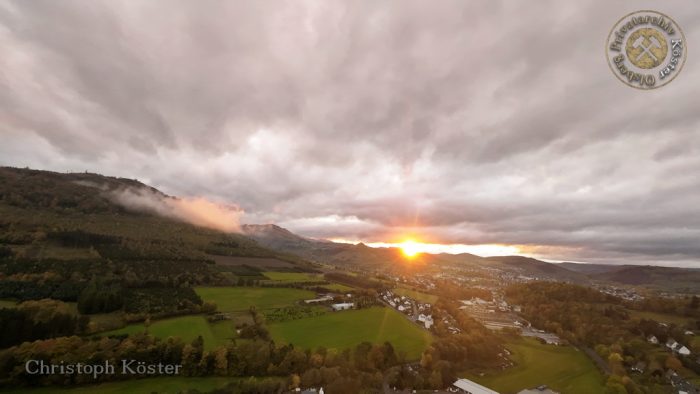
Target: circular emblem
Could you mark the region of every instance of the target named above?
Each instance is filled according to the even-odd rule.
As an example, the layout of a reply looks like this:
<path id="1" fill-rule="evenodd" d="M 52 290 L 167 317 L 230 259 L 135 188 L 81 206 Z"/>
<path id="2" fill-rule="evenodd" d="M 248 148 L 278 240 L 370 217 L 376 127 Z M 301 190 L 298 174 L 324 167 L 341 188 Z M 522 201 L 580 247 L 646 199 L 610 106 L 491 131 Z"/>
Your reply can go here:
<path id="1" fill-rule="evenodd" d="M 685 36 L 680 28 L 674 20 L 664 14 L 654 11 L 645 10 L 631 13 L 620 19 L 613 27 L 608 37 L 606 45 L 606 53 L 611 70 L 619 80 L 632 87 L 642 89 L 653 89 L 666 85 L 679 74 L 685 62 L 686 56 Z"/>

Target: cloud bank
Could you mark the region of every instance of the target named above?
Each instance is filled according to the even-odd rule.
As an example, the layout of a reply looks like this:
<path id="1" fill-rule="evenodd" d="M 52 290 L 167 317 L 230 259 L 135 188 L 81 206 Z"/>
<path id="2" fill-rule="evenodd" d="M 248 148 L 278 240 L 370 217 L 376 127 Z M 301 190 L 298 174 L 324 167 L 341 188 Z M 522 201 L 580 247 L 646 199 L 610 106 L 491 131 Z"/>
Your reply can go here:
<path id="1" fill-rule="evenodd" d="M 169 194 L 237 202 L 246 213 L 242 220 L 253 223 L 275 222 L 307 236 L 396 243 L 403 235 L 438 243 L 518 245 L 521 250 L 555 260 L 700 266 L 700 95 L 700 68 L 692 53 L 700 41 L 700 8 L 688 1 L 559 1 L 513 2 L 488 0 L 427 2 L 315 1 L 276 2 L 270 1 L 205 2 L 91 1 L 2 1 L 0 9 L 0 164 L 57 170 L 88 171 L 139 179 Z M 669 86 L 643 93 L 620 83 L 609 69 L 602 51 L 610 29 L 621 16 L 639 9 L 655 9 L 673 17 L 684 30 L 690 55 L 681 73 Z"/>
<path id="2" fill-rule="evenodd" d="M 198 226 L 217 230 L 229 233 L 240 233 L 240 217 L 243 212 L 236 206 L 215 203 L 204 198 L 178 198 L 166 196 L 147 189 L 126 188 L 108 192 L 109 197 L 115 202 L 131 210 L 142 211 L 156 214 L 164 217 L 178 220 Z"/>

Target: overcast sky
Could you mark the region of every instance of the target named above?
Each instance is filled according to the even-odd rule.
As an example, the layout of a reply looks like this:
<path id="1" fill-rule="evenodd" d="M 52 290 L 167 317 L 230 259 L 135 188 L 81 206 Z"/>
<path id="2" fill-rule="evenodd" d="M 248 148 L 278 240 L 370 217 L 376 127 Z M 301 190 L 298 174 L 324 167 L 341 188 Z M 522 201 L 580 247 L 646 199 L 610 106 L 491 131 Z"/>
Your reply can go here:
<path id="1" fill-rule="evenodd" d="M 244 222 L 275 222 L 306 236 L 390 243 L 408 234 L 423 240 L 442 243 L 519 245 L 527 253 L 555 260 L 700 266 L 700 63 L 700 5 L 693 1 L 577 1 L 452 1 L 51 1 L 0 1 L 0 164 L 63 171 L 87 171 L 139 179 L 173 195 L 208 198 L 238 205 L 245 210 Z M 634 90 L 617 80 L 607 65 L 603 47 L 610 29 L 622 15 L 641 9 L 654 9 L 672 16 L 685 32 L 690 55 L 681 74 L 667 86 L 651 91 Z"/>

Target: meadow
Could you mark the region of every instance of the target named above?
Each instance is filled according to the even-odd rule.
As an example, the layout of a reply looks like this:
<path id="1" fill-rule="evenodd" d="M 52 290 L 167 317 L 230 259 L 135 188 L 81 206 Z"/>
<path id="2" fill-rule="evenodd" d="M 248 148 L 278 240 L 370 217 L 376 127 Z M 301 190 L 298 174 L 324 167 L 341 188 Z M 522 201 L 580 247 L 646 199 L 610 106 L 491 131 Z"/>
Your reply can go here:
<path id="1" fill-rule="evenodd" d="M 262 274 L 272 281 L 279 282 L 295 282 L 299 283 L 308 282 L 316 282 L 324 280 L 322 275 L 320 274 L 301 273 L 295 272 L 284 272 L 266 271 Z"/>
<path id="2" fill-rule="evenodd" d="M 201 335 L 204 341 L 204 347 L 208 350 L 224 345 L 235 336 L 233 329 L 233 324 L 229 321 L 225 321 L 214 323 L 209 323 L 204 316 L 198 315 L 193 316 L 184 316 L 154 321 L 147 329 L 150 334 L 163 339 L 170 337 L 180 337 L 185 343 L 189 343 L 196 338 Z M 142 323 L 128 325 L 123 328 L 106 332 L 99 334 L 104 336 L 113 335 L 133 334 L 146 331 L 146 326 Z"/>
<path id="3" fill-rule="evenodd" d="M 545 384 L 556 391 L 573 394 L 584 394 L 604 392 L 604 380 L 601 374 L 593 363 L 583 352 L 571 347 L 544 345 L 533 339 L 525 339 L 521 338 L 508 343 L 506 347 L 513 353 L 511 357 L 517 365 L 495 374 L 489 373 L 482 377 L 471 375 L 464 376 L 503 394 L 516 393 L 523 389 L 530 388 Z"/>
<path id="4" fill-rule="evenodd" d="M 315 293 L 310 291 L 290 288 L 266 288 L 244 287 L 196 287 L 195 291 L 203 300 L 216 303 L 218 312 L 239 312 L 249 310 L 251 306 L 255 306 L 258 310 L 262 310 L 282 307 L 291 305 L 300 300 L 306 299 L 315 298 Z"/>
<path id="5" fill-rule="evenodd" d="M 423 351 L 432 340 L 432 335 L 409 321 L 393 309 L 380 307 L 373 307 L 366 309 L 336 312 L 317 317 L 295 320 L 272 324 L 268 327 L 275 341 L 293 344 L 300 347 L 311 349 L 322 346 L 341 350 L 351 348 L 364 341 L 375 343 L 381 343 L 388 341 L 393 345 L 397 353 L 404 352 L 408 360 L 418 359 Z"/>
<path id="6" fill-rule="evenodd" d="M 14 308 L 17 306 L 17 302 L 16 301 L 8 300 L 0 300 L 0 308 Z"/>
<path id="7" fill-rule="evenodd" d="M 391 290 L 396 294 L 403 296 L 409 297 L 420 302 L 433 304 L 437 301 L 438 297 L 434 295 L 421 292 L 401 287 Z"/>
<path id="8" fill-rule="evenodd" d="M 355 288 L 345 285 L 336 283 L 332 283 L 328 285 L 323 285 L 323 287 L 329 290 L 342 293 L 351 291 L 355 290 Z"/>

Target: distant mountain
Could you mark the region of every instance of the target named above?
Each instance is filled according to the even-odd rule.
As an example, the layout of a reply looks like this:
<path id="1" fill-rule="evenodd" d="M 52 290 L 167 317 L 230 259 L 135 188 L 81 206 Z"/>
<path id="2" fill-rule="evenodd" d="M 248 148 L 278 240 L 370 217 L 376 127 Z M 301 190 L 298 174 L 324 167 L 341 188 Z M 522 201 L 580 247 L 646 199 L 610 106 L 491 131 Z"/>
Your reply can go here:
<path id="1" fill-rule="evenodd" d="M 361 243 L 354 245 L 306 238 L 293 233 L 288 230 L 273 224 L 264 225 L 244 225 L 243 230 L 245 234 L 264 246 L 280 252 L 295 254 L 312 261 L 321 262 L 339 266 L 378 267 L 388 264 L 395 266 L 402 266 L 406 261 L 400 250 L 396 248 L 371 248 Z M 519 256 L 506 256 L 486 258 L 466 253 L 460 254 L 422 254 L 414 263 L 425 264 L 452 264 L 497 268 L 518 273 L 526 276 L 583 282 L 588 281 L 586 275 L 549 263 L 531 258 Z"/>
<path id="2" fill-rule="evenodd" d="M 660 289 L 679 290 L 693 292 L 700 290 L 700 269 L 679 268 L 675 267 L 643 266 L 624 265 L 615 270 L 589 275 L 593 279 L 630 285 L 639 285 L 656 287 Z"/>
<path id="3" fill-rule="evenodd" d="M 597 264 L 579 263 L 565 262 L 563 263 L 556 263 L 561 267 L 565 268 L 571 271 L 582 273 L 587 275 L 602 274 L 602 273 L 615 271 L 620 269 L 622 267 L 619 265 Z"/>
<path id="4" fill-rule="evenodd" d="M 306 238 L 293 233 L 288 230 L 273 224 L 258 225 L 254 224 L 242 225 L 243 233 L 263 246 L 282 253 L 293 254 L 312 261 L 347 267 L 375 267 L 404 260 L 399 250 L 395 248 L 371 248 L 361 243 L 357 244 L 336 243 L 331 241 Z"/>
<path id="5" fill-rule="evenodd" d="M 527 276 L 542 277 L 564 280 L 568 280 L 576 282 L 586 282 L 588 279 L 585 274 L 567 269 L 558 264 L 550 263 L 528 257 L 520 256 L 496 256 L 484 258 L 488 261 L 500 268 L 508 270 L 516 270 Z"/>

